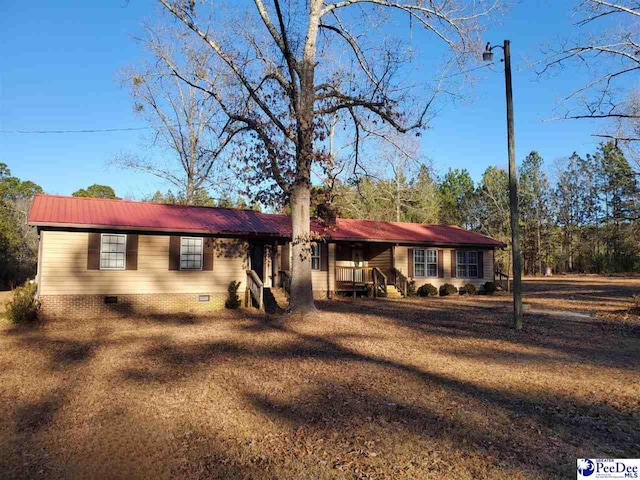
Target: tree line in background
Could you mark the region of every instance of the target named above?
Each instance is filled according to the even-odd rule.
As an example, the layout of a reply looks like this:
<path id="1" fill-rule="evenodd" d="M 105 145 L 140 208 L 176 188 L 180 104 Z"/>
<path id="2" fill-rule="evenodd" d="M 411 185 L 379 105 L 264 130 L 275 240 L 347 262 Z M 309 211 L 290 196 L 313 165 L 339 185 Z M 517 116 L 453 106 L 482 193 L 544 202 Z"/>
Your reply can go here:
<path id="1" fill-rule="evenodd" d="M 553 167 L 555 181 L 551 181 L 540 155 L 533 150 L 523 161 L 519 170 L 519 198 L 522 254 L 525 273 L 529 275 L 542 274 L 549 268 L 554 272 L 610 273 L 640 271 L 640 191 L 637 175 L 619 148 L 610 142 L 601 144 L 595 152 L 583 158 L 575 153 Z M 495 166 L 488 167 L 476 185 L 467 170 L 451 169 L 439 180 L 428 167 L 423 165 L 415 176 L 409 178 L 401 172 L 395 172 L 393 178 L 378 179 L 364 178 L 352 183 L 338 183 L 331 195 L 340 217 L 459 225 L 510 244 L 508 172 Z M 496 252 L 496 267 L 508 273 L 511 267 L 510 248 Z M 321 190 L 317 194 L 321 197 L 326 193 Z"/>
<path id="2" fill-rule="evenodd" d="M 38 238 L 36 229 L 27 224 L 28 214 L 35 195 L 44 193 L 41 186 L 29 180 L 23 180 L 12 175 L 11 171 L 5 163 L 0 163 L 0 290 L 13 288 L 18 285 L 35 276 L 37 264 Z M 113 188 L 108 186 L 95 184 L 83 189 L 78 190 L 71 195 L 78 197 L 87 197 L 117 199 Z"/>
<path id="3" fill-rule="evenodd" d="M 23 181 L 12 175 L 10 170 L 6 164 L 0 162 L 0 289 L 13 288 L 34 275 L 36 267 L 37 255 L 37 235 L 34 229 L 27 226 L 27 217 L 33 196 L 42 192 L 42 187 L 30 181 Z"/>
<path id="4" fill-rule="evenodd" d="M 593 273 L 640 272 L 640 187 L 634 170 L 618 147 L 610 142 L 601 144 L 595 152 L 583 158 L 576 154 L 557 162 L 552 171 L 554 182 L 540 155 L 533 150 L 522 162 L 519 169 L 519 192 L 522 250 L 524 270 L 527 275 L 541 275 L 550 267 L 554 273 L 572 272 Z M 389 162 L 391 175 L 362 176 L 352 181 L 334 179 L 330 186 L 313 187 L 312 205 L 314 209 L 330 200 L 339 217 L 422 223 L 442 223 L 462 226 L 510 244 L 508 172 L 493 165 L 487 168 L 477 184 L 466 169 L 451 169 L 439 178 L 427 164 L 408 165 Z M 0 163 L 0 288 L 13 287 L 36 275 L 37 237 L 35 229 L 27 226 L 26 220 L 33 196 L 44 191 L 38 184 L 12 176 L 6 164 Z M 260 204 L 247 202 L 241 197 L 224 196 L 214 200 L 204 188 L 192 192 L 189 202 L 183 195 L 159 191 L 143 200 L 158 203 L 260 209 Z M 115 191 L 109 186 L 95 184 L 75 192 L 72 196 L 117 199 Z M 511 267 L 510 248 L 496 252 L 496 268 L 508 273 Z"/>

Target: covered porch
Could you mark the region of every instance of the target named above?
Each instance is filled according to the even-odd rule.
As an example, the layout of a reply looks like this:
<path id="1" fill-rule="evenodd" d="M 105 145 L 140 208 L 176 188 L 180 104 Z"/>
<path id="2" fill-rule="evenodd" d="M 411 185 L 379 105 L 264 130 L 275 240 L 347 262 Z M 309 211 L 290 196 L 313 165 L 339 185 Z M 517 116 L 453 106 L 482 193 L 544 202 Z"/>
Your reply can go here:
<path id="1" fill-rule="evenodd" d="M 387 296 L 389 287 L 394 287 L 402 294 L 406 296 L 407 280 L 405 276 L 394 267 L 394 244 L 384 243 L 362 243 L 342 242 L 336 244 L 335 263 L 335 292 L 366 292 L 372 289 L 374 296 Z"/>

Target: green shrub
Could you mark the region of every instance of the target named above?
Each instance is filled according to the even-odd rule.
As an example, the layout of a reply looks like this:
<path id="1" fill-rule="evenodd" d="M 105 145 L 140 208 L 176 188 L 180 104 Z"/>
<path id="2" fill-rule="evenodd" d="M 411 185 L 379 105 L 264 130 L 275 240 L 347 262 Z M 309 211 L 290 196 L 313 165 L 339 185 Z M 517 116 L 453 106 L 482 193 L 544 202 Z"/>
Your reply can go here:
<path id="1" fill-rule="evenodd" d="M 35 282 L 30 281 L 13 290 L 12 298 L 6 301 L 6 306 L 7 316 L 10 321 L 15 324 L 24 324 L 37 320 L 40 305 L 36 296 L 37 286 Z"/>
<path id="2" fill-rule="evenodd" d="M 225 308 L 230 309 L 236 309 L 241 306 L 241 302 L 237 292 L 240 286 L 240 282 L 234 281 L 230 281 L 228 288 L 228 296 L 225 302 Z"/>
<path id="3" fill-rule="evenodd" d="M 420 286 L 417 291 L 417 295 L 421 297 L 434 296 L 438 294 L 438 289 L 434 286 L 431 284 L 425 284 L 421 286 Z"/>
<path id="4" fill-rule="evenodd" d="M 465 284 L 464 287 L 465 292 L 470 295 L 475 295 L 477 294 L 477 290 L 476 287 L 472 284 Z"/>
<path id="5" fill-rule="evenodd" d="M 439 291 L 440 296 L 444 296 L 453 295 L 457 293 L 458 289 L 453 285 L 449 283 L 444 283 L 446 284 L 441 285 Z"/>
<path id="6" fill-rule="evenodd" d="M 415 281 L 411 280 L 413 281 L 409 281 L 407 287 L 407 297 L 412 297 L 416 296 L 416 294 Z"/>
<path id="7" fill-rule="evenodd" d="M 484 282 L 483 288 L 486 294 L 490 295 L 496 292 L 497 290 L 496 284 L 493 282 L 486 282 L 485 284 Z"/>

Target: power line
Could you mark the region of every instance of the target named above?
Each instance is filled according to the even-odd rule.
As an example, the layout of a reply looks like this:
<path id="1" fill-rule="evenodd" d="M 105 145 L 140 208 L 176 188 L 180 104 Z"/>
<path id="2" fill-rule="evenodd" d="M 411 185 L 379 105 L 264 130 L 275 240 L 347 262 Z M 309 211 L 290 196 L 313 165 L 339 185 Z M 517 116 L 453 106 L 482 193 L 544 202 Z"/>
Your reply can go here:
<path id="1" fill-rule="evenodd" d="M 127 128 L 121 128 L 99 129 L 92 129 L 70 130 L 0 130 L 0 133 L 13 134 L 55 134 L 78 133 L 102 133 L 109 132 L 132 131 L 136 131 L 152 129 L 154 127 L 131 127 Z"/>
<path id="2" fill-rule="evenodd" d="M 487 68 L 491 66 L 496 65 L 496 62 L 490 62 L 492 63 L 487 63 L 467 70 L 451 74 L 451 75 L 444 76 L 443 78 L 451 78 L 457 76 L 463 75 L 483 68 Z"/>
<path id="3" fill-rule="evenodd" d="M 155 127 L 130 127 L 128 128 L 119 128 L 97 129 L 64 130 L 0 130 L 0 133 L 7 134 L 57 134 L 80 133 L 107 133 L 112 132 L 135 131 L 139 131 L 152 129 Z M 443 79 L 450 78 L 465 74 L 484 68 L 490 67 L 496 64 L 494 61 L 490 63 L 481 65 L 465 71 L 459 72 L 449 75 L 443 77 Z"/>

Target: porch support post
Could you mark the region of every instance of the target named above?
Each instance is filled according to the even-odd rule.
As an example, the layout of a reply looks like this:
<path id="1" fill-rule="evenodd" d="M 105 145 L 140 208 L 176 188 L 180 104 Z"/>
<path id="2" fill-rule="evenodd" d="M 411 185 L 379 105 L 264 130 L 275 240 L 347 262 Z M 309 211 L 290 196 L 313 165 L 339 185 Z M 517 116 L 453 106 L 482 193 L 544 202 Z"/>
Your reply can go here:
<path id="1" fill-rule="evenodd" d="M 376 273 L 372 271 L 373 287 L 373 295 L 375 299 L 377 296 L 377 275 L 374 274 Z"/>
<path id="2" fill-rule="evenodd" d="M 335 256 L 336 256 L 336 243 L 329 243 L 327 248 L 328 254 L 328 277 L 327 281 L 328 283 L 327 292 L 328 298 L 333 298 L 333 294 L 335 290 L 336 268 Z"/>

